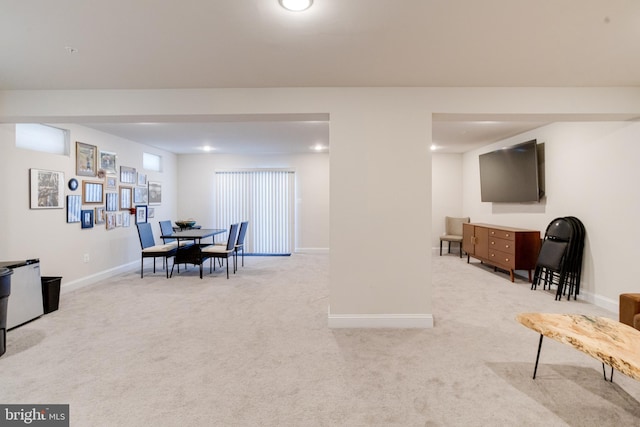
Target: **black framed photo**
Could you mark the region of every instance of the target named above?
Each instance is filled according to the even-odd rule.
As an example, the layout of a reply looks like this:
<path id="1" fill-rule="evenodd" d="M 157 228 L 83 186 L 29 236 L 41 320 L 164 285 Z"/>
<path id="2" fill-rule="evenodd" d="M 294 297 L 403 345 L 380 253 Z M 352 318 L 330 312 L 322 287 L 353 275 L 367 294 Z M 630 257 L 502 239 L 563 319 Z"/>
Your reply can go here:
<path id="1" fill-rule="evenodd" d="M 147 206 L 145 205 L 136 205 L 136 224 L 142 223 L 146 223 L 147 221 Z"/>
<path id="2" fill-rule="evenodd" d="M 81 226 L 83 229 L 88 228 L 93 228 L 94 220 L 94 210 L 92 209 L 90 210 L 81 210 Z"/>

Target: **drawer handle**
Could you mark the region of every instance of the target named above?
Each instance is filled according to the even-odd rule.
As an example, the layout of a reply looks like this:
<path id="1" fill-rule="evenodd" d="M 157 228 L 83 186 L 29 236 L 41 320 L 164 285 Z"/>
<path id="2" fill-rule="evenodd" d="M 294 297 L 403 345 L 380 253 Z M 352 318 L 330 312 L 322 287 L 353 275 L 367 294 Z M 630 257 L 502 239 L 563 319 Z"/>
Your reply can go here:
<path id="1" fill-rule="evenodd" d="M 493 241 L 490 243 L 493 245 L 495 245 L 495 242 Z"/>
<path id="2" fill-rule="evenodd" d="M 492 257 L 494 257 L 496 255 L 492 253 L 491 256 Z"/>
<path id="3" fill-rule="evenodd" d="M 506 233 L 506 237 L 510 237 L 510 234 L 508 233 Z"/>
<path id="4" fill-rule="evenodd" d="M 495 231 L 494 233 L 492 230 L 491 235 L 495 235 Z"/>
<path id="5" fill-rule="evenodd" d="M 505 245 L 506 248 L 509 248 L 511 246 L 509 245 Z"/>
<path id="6" fill-rule="evenodd" d="M 509 258 L 507 258 L 506 257 L 505 262 L 509 262 Z"/>

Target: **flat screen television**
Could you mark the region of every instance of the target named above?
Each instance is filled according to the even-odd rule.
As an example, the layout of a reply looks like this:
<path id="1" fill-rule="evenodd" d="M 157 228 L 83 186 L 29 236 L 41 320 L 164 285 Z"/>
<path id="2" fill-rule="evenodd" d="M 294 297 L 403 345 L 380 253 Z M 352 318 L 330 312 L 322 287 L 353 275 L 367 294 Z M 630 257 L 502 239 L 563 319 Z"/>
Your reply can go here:
<path id="1" fill-rule="evenodd" d="M 538 157 L 536 140 L 532 140 L 523 143 L 486 153 L 479 156 L 481 195 L 481 202 L 521 203 L 526 202 L 539 202 L 541 194 L 538 170 Z"/>

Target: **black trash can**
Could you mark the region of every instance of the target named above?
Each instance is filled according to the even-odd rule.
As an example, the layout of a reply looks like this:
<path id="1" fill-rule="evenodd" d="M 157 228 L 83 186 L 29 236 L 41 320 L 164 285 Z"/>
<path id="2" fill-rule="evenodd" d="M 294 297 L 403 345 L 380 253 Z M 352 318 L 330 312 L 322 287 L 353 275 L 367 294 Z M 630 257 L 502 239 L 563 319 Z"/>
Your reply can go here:
<path id="1" fill-rule="evenodd" d="M 43 304 L 44 314 L 46 314 L 58 310 L 59 306 L 59 298 L 60 294 L 61 282 L 62 277 L 49 277 L 45 276 L 41 278 L 41 282 L 43 297 Z"/>
<path id="2" fill-rule="evenodd" d="M 13 270 L 6 268 L 0 268 L 0 357 L 6 352 L 6 332 L 7 314 L 8 300 L 11 288 L 11 274 L 13 274 Z"/>

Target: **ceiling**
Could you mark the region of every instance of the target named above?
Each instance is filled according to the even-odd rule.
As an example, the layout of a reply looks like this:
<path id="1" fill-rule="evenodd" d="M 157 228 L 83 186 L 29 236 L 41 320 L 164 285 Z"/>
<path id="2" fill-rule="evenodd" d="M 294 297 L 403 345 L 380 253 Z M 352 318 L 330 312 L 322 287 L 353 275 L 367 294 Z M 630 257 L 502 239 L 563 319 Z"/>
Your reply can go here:
<path id="1" fill-rule="evenodd" d="M 305 12 L 287 12 L 274 0 L 183 0 L 179 2 L 159 2 L 151 0 L 0 0 L 0 90 L 147 89 L 293 87 L 477 87 L 640 86 L 640 3 L 636 0 L 487 0 L 480 2 L 476 0 L 315 0 L 313 7 Z M 288 140 L 299 150 L 328 141 L 328 124 L 317 120 L 253 118 L 190 122 L 162 126 L 96 123 L 95 127 L 135 141 L 152 144 L 176 152 L 191 152 L 208 140 L 221 151 L 261 149 L 274 152 L 282 150 Z M 549 123 L 537 120 L 492 120 L 480 117 L 473 120 L 434 120 L 433 140 L 446 151 L 461 152 Z M 281 144 L 272 148 L 271 141 Z"/>

